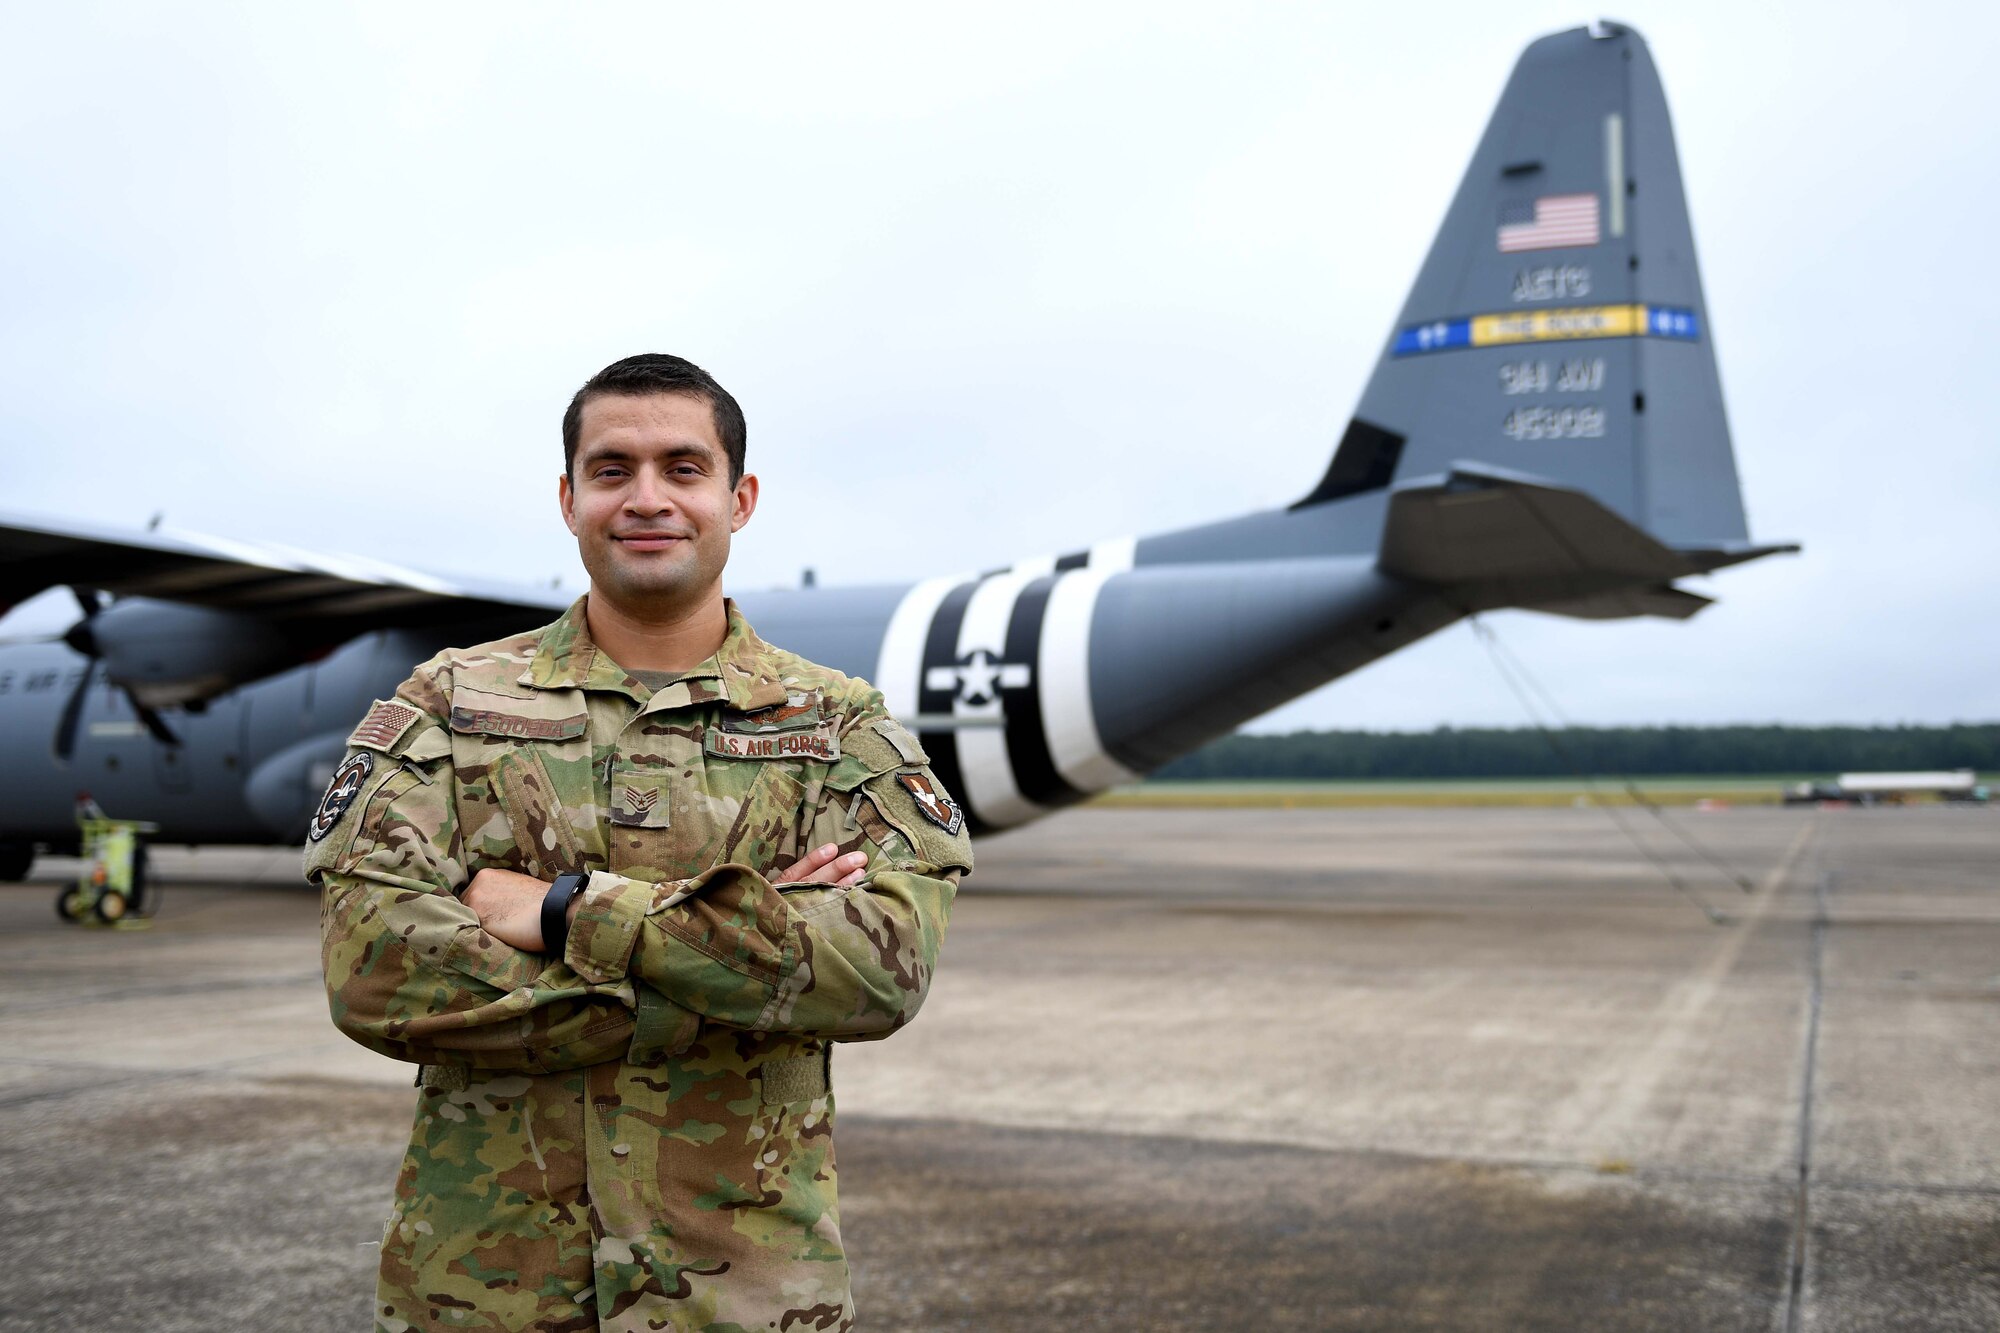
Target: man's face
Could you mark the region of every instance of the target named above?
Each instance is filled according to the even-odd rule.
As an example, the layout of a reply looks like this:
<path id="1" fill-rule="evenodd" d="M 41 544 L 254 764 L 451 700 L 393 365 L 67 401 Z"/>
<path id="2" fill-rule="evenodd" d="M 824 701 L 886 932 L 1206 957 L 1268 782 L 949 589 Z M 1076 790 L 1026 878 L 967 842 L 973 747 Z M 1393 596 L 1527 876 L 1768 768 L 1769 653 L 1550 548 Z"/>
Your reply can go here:
<path id="1" fill-rule="evenodd" d="M 575 536 L 594 591 L 632 613 L 649 617 L 687 612 L 718 592 L 732 534 L 749 520 L 757 499 L 757 481 L 747 474 L 732 487 L 727 456 L 717 434 L 710 405 L 700 398 L 682 394 L 650 394 L 642 396 L 599 396 L 588 401 L 582 409 L 572 476 L 562 477 L 559 492 L 564 521 Z"/>

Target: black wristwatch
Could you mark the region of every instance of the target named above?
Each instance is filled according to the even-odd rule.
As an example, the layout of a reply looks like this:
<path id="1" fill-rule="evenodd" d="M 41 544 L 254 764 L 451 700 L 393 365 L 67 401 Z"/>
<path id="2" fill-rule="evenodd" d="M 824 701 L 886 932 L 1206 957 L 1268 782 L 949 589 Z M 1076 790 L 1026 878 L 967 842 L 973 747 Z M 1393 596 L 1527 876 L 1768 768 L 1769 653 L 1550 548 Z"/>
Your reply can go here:
<path id="1" fill-rule="evenodd" d="M 569 873 L 557 877 L 543 900 L 540 916 L 544 955 L 559 959 L 565 952 L 568 927 L 568 909 L 571 902 L 582 890 L 587 882 L 587 875 L 582 873 Z"/>

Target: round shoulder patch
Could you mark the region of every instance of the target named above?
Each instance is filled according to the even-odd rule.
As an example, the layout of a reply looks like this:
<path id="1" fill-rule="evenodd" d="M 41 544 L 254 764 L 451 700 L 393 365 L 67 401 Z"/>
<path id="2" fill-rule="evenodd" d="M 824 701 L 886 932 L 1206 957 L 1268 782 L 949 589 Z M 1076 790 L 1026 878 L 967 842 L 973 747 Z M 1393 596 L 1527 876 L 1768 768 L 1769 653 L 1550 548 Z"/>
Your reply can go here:
<path id="1" fill-rule="evenodd" d="M 327 789 L 309 822 L 309 836 L 312 842 L 319 842 L 333 829 L 360 791 L 373 766 L 373 759 L 367 751 L 357 751 L 347 757 L 335 771 Z"/>

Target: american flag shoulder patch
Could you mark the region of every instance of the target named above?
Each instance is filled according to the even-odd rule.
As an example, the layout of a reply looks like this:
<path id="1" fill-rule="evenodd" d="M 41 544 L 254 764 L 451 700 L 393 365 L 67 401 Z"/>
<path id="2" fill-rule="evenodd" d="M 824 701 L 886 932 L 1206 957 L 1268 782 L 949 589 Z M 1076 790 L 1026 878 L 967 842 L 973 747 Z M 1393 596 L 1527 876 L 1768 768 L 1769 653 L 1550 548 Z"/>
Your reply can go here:
<path id="1" fill-rule="evenodd" d="M 394 701 L 376 701 L 362 721 L 349 736 L 348 745 L 377 750 L 388 754 L 421 715 L 418 710 L 406 704 Z"/>

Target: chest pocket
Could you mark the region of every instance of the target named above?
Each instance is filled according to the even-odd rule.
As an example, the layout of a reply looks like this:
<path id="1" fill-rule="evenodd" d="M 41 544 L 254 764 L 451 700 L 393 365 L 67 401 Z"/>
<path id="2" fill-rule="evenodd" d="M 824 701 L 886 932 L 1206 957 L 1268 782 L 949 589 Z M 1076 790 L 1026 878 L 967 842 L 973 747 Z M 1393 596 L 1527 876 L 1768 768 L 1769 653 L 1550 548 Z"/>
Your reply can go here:
<path id="1" fill-rule="evenodd" d="M 714 863 L 713 849 L 735 816 L 737 807 L 704 771 L 700 740 L 708 720 L 705 709 L 678 709 L 643 715 L 624 729 L 602 771 L 608 868 L 641 879 L 679 879 L 695 874 Z"/>
<path id="2" fill-rule="evenodd" d="M 812 818 L 809 806 L 830 759 L 838 754 L 838 737 L 825 721 L 818 691 L 798 691 L 778 705 L 748 714 L 726 708 L 675 711 L 643 719 L 638 737 L 628 734 L 608 772 L 608 848 L 612 870 L 642 878 L 677 879 L 732 861 L 767 872 L 796 860 Z"/>
<path id="3" fill-rule="evenodd" d="M 767 874 L 792 863 L 802 854 L 814 811 L 808 808 L 807 783 L 797 771 L 800 764 L 767 760 L 730 762 L 710 757 L 711 770 L 726 767 L 734 773 L 747 774 L 750 782 L 724 839 L 718 860 L 748 865 Z"/>
<path id="4" fill-rule="evenodd" d="M 546 878 L 603 864 L 602 849 L 595 846 L 595 795 L 591 778 L 587 712 L 580 690 L 535 691 L 525 696 L 503 695 L 461 686 L 454 689 L 449 719 L 461 834 L 471 870 L 493 865 Z"/>
<path id="5" fill-rule="evenodd" d="M 669 767 L 615 764 L 610 772 L 610 869 L 644 878 L 681 879 L 727 861 L 769 872 L 798 858 L 802 835 L 809 826 L 808 785 L 800 775 L 801 763 L 769 759 L 743 760 L 697 752 L 688 764 Z"/>
<path id="6" fill-rule="evenodd" d="M 831 723 L 820 727 L 832 742 L 830 762 L 772 762 L 738 763 L 736 769 L 757 771 L 724 847 L 725 858 L 763 870 L 789 865 L 810 848 L 830 841 L 851 849 L 864 837 L 878 844 L 893 859 L 910 855 L 908 849 L 894 844 L 895 833 L 877 821 L 857 822 L 856 811 L 863 807 L 858 790 L 867 781 L 907 763 L 922 763 L 924 757 L 913 736 L 886 718 L 837 733 Z"/>

